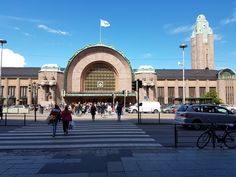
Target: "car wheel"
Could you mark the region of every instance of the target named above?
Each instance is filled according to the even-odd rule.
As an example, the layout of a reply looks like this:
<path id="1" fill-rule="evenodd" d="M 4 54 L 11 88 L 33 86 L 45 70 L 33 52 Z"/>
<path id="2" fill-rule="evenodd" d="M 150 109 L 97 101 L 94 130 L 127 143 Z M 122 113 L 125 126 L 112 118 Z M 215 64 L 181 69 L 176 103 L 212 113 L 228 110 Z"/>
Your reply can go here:
<path id="1" fill-rule="evenodd" d="M 132 113 L 137 113 L 138 111 L 137 110 L 133 110 Z"/>
<path id="2" fill-rule="evenodd" d="M 158 113 L 159 112 L 156 108 L 153 113 Z"/>
<path id="3" fill-rule="evenodd" d="M 195 120 L 194 122 L 193 120 L 191 127 L 196 130 L 200 130 L 202 128 L 202 124 L 201 126 L 202 122 L 199 120 Z"/>

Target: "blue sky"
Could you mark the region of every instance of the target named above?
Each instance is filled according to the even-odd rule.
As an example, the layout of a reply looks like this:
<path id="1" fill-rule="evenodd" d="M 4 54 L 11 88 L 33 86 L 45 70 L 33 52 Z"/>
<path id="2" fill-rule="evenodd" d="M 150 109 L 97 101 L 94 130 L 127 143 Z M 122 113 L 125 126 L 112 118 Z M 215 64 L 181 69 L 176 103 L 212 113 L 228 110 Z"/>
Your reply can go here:
<path id="1" fill-rule="evenodd" d="M 140 0 L 136 1 L 128 0 L 65 0 L 0 0 L 1 7 L 0 16 L 0 39 L 6 39 L 8 43 L 4 45 L 3 62 L 4 66 L 13 66 L 40 67 L 44 64 L 57 64 L 62 67 L 66 67 L 68 61 L 76 51 L 90 44 L 97 44 L 99 41 L 99 25 L 100 19 L 106 20 L 112 25 L 107 28 L 102 28 L 102 42 L 107 45 L 110 45 L 122 52 L 130 61 L 133 69 L 137 69 L 141 65 L 151 65 L 157 69 L 179 69 L 178 61 L 181 61 L 182 52 L 178 45 L 184 42 L 188 44 L 188 48 L 185 51 L 185 68 L 191 69 L 190 42 L 190 36 L 198 15 L 204 13 L 215 35 L 215 68 L 220 69 L 228 67 L 236 71 L 236 0 L 221 1 L 211 0 L 181 0 L 183 1 L 169 0 L 164 1 L 158 0 Z"/>

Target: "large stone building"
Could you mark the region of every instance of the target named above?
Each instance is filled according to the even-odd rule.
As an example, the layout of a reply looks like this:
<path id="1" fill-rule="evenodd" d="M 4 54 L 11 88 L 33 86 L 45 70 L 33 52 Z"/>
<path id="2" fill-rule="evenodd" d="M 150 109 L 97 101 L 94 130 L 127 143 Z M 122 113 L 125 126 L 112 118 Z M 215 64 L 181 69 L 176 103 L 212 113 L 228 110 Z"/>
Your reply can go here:
<path id="1" fill-rule="evenodd" d="M 137 79 L 142 80 L 142 87 L 140 90 L 140 100 L 156 100 L 163 104 L 172 104 L 174 100 L 181 100 L 183 96 L 183 77 L 181 69 L 155 69 L 151 66 L 144 65 L 137 69 L 133 69 L 128 59 L 118 50 L 110 46 L 98 44 L 88 46 L 77 51 L 68 62 L 66 68 L 61 68 L 55 64 L 44 64 L 41 68 L 37 67 L 33 68 L 29 67 L 21 68 L 2 68 L 2 92 L 0 92 L 3 101 L 5 105 L 18 104 L 27 104 L 38 103 L 42 105 L 78 102 L 94 102 L 101 101 L 106 102 L 125 101 L 127 103 L 136 102 L 137 92 L 132 91 L 132 81 Z M 234 71 L 228 68 L 220 70 L 214 70 L 214 46 L 213 33 L 206 19 L 203 15 L 199 15 L 191 37 L 191 43 L 192 69 L 185 69 L 185 76 L 186 98 L 200 98 L 206 93 L 211 90 L 216 90 L 222 100 L 227 104 L 236 104 L 236 77 Z"/>

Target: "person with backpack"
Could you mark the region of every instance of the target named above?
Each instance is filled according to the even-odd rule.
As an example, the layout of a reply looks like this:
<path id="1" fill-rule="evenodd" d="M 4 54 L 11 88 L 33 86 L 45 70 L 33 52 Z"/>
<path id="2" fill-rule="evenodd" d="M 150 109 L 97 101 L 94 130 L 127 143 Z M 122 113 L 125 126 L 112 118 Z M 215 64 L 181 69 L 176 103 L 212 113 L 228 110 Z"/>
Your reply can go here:
<path id="1" fill-rule="evenodd" d="M 61 114 L 63 126 L 64 135 L 68 135 L 69 124 L 71 120 L 72 122 L 72 117 L 71 112 L 68 108 L 68 107 L 66 104 L 64 111 L 63 110 Z"/>
<path id="2" fill-rule="evenodd" d="M 49 115 L 50 119 L 49 121 L 52 125 L 52 130 L 53 134 L 52 137 L 55 137 L 56 133 L 57 125 L 58 121 L 62 120 L 61 119 L 61 111 L 58 105 L 56 104 L 55 106 L 51 111 Z"/>

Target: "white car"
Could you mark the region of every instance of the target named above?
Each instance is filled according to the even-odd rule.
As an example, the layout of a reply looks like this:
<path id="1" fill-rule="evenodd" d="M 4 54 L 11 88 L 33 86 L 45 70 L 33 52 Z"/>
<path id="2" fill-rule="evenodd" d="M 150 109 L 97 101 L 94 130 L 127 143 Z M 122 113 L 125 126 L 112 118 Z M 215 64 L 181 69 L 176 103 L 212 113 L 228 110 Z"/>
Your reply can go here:
<path id="1" fill-rule="evenodd" d="M 29 113 L 29 109 L 27 108 L 23 105 L 13 105 L 15 106 L 5 107 L 3 109 L 3 113 L 16 113 L 14 114 L 19 113 L 27 113 L 28 114 Z"/>
<path id="2" fill-rule="evenodd" d="M 218 105 L 224 107 L 229 110 L 233 112 L 236 112 L 236 107 L 234 105 L 222 104 L 220 105 Z"/>
<path id="3" fill-rule="evenodd" d="M 150 112 L 152 113 L 156 113 L 161 112 L 161 107 L 159 102 L 151 101 L 144 101 L 140 103 L 139 104 L 139 111 L 141 112 L 150 113 Z M 136 113 L 138 112 L 138 108 L 137 103 L 134 105 L 129 107 L 129 108 L 128 112 L 131 113 Z"/>
<path id="4" fill-rule="evenodd" d="M 194 104 L 190 105 L 186 104 L 184 104 L 180 106 L 175 115 L 175 123 L 183 125 L 185 127 L 190 126 L 195 129 L 197 130 L 203 127 L 203 126 L 207 126 L 213 123 L 216 124 L 232 124 L 236 125 L 236 114 L 232 112 L 224 107 L 210 104 Z"/>

